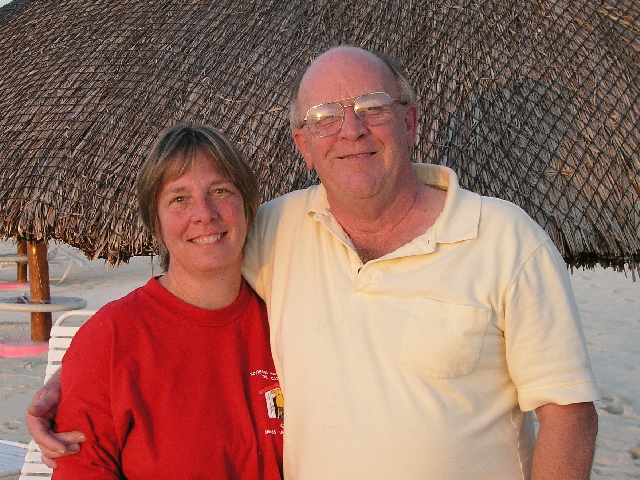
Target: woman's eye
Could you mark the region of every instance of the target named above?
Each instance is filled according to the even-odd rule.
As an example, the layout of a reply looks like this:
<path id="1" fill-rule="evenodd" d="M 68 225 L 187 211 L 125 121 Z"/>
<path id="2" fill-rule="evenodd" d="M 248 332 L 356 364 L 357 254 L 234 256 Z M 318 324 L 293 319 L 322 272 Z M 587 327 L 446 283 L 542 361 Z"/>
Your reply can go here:
<path id="1" fill-rule="evenodd" d="M 185 197 L 183 196 L 178 196 L 173 198 L 172 198 L 169 203 L 169 204 L 178 203 L 182 203 L 185 199 Z"/>

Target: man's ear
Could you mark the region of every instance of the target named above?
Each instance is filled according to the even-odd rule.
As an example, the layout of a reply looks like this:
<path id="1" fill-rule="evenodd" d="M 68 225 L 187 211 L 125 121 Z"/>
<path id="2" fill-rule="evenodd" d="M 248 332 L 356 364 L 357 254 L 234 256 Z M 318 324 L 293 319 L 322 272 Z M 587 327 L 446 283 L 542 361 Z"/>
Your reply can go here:
<path id="1" fill-rule="evenodd" d="M 310 171 L 315 167 L 311 158 L 310 151 L 307 138 L 301 128 L 293 130 L 293 138 L 296 145 L 298 149 L 302 155 L 307 166 Z"/>
<path id="2" fill-rule="evenodd" d="M 406 105 L 405 120 L 406 129 L 407 135 L 407 144 L 410 150 L 415 146 L 417 135 L 418 122 L 419 116 L 419 111 L 418 107 L 414 104 Z"/>

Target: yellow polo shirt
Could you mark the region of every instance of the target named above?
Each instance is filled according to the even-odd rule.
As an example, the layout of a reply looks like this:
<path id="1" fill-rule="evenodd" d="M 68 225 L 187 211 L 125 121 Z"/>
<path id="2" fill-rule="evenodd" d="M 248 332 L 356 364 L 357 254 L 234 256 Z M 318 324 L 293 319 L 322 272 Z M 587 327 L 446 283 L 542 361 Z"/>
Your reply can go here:
<path id="1" fill-rule="evenodd" d="M 292 480 L 375 479 L 497 480 L 529 478 L 534 432 L 531 410 L 548 403 L 564 404 L 597 400 L 599 396 L 590 367 L 580 323 L 565 264 L 545 232 L 518 207 L 499 199 L 483 197 L 460 188 L 453 170 L 435 165 L 414 165 L 415 174 L 425 183 L 448 191 L 443 212 L 427 232 L 392 253 L 363 265 L 346 234 L 331 214 L 322 185 L 285 195 L 262 206 L 246 248 L 244 275 L 267 302 L 274 358 L 286 404 L 285 439 L 285 477 Z"/>

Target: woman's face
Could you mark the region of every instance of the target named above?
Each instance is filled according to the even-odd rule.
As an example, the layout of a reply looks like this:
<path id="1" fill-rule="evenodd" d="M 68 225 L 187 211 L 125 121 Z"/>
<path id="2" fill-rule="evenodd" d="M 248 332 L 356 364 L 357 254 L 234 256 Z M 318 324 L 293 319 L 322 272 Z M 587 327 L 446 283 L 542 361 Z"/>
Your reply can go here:
<path id="1" fill-rule="evenodd" d="M 247 233 L 247 227 L 242 196 L 236 186 L 224 176 L 218 167 L 202 152 L 198 152 L 191 167 L 180 177 L 165 184 L 160 192 L 158 200 L 158 215 L 160 227 L 160 237 L 170 255 L 169 270 L 173 275 L 189 275 L 193 277 L 214 272 L 238 274 L 241 268 L 243 247 Z"/>

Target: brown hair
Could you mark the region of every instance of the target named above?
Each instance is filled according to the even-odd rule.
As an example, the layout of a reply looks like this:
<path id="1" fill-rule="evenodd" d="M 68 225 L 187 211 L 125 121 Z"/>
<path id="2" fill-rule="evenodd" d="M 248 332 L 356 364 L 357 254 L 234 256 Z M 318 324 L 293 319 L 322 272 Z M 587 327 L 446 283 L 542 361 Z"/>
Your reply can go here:
<path id="1" fill-rule="evenodd" d="M 192 164 L 197 153 L 203 152 L 238 189 L 242 197 L 248 230 L 252 225 L 255 219 L 260 201 L 260 195 L 257 181 L 240 150 L 223 134 L 211 126 L 192 126 L 178 125 L 167 129 L 160 133 L 137 176 L 136 185 L 140 220 L 158 242 L 161 268 L 166 271 L 169 264 L 169 253 L 163 245 L 159 235 L 158 198 L 162 189 L 167 182 L 178 178 L 185 173 Z"/>

